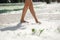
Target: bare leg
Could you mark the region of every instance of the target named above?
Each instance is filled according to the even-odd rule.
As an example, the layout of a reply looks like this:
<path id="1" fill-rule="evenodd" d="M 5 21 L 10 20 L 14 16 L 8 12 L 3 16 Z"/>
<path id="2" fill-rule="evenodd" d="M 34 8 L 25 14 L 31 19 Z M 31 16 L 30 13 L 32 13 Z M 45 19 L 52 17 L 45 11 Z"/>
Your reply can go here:
<path id="1" fill-rule="evenodd" d="M 28 8 L 30 9 L 31 13 L 34 18 L 36 22 L 37 23 L 41 23 L 37 20 L 33 7 L 32 0 L 25 0 L 25 3 L 24 8 L 22 13 L 21 22 L 21 23 L 26 22 L 24 19 L 25 16 Z"/>
<path id="2" fill-rule="evenodd" d="M 35 14 L 32 2 L 32 0 L 30 2 L 29 8 L 31 12 L 31 13 L 34 18 L 36 22 L 36 23 L 40 23 L 37 19 Z"/>
<path id="3" fill-rule="evenodd" d="M 21 23 L 26 22 L 24 19 L 25 16 L 28 8 L 29 6 L 29 2 L 28 1 L 30 0 L 25 0 L 25 3 L 24 8 L 22 13 L 21 22 Z"/>

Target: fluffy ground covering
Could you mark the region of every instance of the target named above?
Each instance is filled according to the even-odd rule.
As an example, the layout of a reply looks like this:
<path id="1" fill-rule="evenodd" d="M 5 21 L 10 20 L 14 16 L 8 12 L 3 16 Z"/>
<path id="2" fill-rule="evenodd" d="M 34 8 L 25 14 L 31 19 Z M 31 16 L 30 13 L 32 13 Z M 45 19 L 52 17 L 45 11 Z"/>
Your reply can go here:
<path id="1" fill-rule="evenodd" d="M 25 19 L 26 20 L 30 23 L 22 23 L 21 25 L 20 21 L 22 10 L 17 11 L 13 11 L 0 14 L 0 40 L 60 40 L 60 3 L 53 3 L 49 4 L 43 3 L 33 3 L 35 4 L 34 7 L 36 14 L 36 15 L 38 19 L 41 23 L 42 24 L 35 23 L 35 21 L 30 13 L 30 12 L 28 9 Z M 13 7 L 8 6 L 11 8 Z M 22 6 L 22 8 L 23 8 L 23 7 Z M 7 7 L 7 9 L 8 9 L 8 8 Z M 14 9 L 15 9 L 15 8 L 14 7 Z M 18 9 L 19 9 L 19 8 L 18 7 Z"/>

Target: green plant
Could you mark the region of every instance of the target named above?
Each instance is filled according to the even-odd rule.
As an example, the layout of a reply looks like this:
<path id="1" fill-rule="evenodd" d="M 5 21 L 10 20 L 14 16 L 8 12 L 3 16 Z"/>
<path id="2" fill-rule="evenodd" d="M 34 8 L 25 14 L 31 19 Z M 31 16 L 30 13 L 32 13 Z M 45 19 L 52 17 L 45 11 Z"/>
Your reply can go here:
<path id="1" fill-rule="evenodd" d="M 33 28 L 32 31 L 33 36 L 36 32 L 39 37 L 41 34 L 44 30 L 45 29 L 41 29 L 36 31 L 37 30 Z"/>
<path id="2" fill-rule="evenodd" d="M 35 34 L 36 30 L 35 32 L 35 29 L 32 29 L 32 34 Z"/>
<path id="3" fill-rule="evenodd" d="M 45 30 L 43 29 L 41 30 L 39 30 L 39 35 Z"/>

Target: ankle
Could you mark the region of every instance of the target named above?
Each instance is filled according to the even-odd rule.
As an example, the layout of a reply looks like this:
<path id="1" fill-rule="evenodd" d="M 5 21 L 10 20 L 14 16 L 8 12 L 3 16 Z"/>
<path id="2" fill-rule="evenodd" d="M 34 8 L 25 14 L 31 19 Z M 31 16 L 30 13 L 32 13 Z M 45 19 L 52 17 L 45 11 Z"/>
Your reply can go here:
<path id="1" fill-rule="evenodd" d="M 41 24 L 41 22 L 37 21 L 35 22 Z"/>

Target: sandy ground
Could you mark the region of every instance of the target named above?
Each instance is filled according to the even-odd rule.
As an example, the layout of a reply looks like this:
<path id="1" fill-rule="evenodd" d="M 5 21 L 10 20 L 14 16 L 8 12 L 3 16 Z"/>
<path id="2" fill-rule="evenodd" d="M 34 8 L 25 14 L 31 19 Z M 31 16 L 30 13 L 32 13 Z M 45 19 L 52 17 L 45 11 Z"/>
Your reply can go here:
<path id="1" fill-rule="evenodd" d="M 34 8 L 35 6 L 35 11 L 38 19 L 41 20 L 60 20 L 60 3 L 53 3 L 49 4 L 43 3 L 35 3 Z M 8 13 L 10 12 L 6 13 L 0 14 L 0 25 L 3 24 L 8 24 L 16 22 L 20 22 L 21 15 L 22 11 L 15 11 L 17 12 L 13 11 L 15 12 L 12 12 Z M 32 18 L 33 20 L 33 18 L 28 10 L 26 17 L 27 21 L 28 20 Z M 57 5 L 57 6 L 56 7 L 56 5 Z"/>
<path id="2" fill-rule="evenodd" d="M 40 8 L 39 10 L 38 8 L 35 10 L 38 20 L 42 23 L 40 24 L 35 23 L 35 22 L 32 16 L 29 11 L 28 11 L 25 19 L 30 23 L 24 23 L 20 24 L 21 12 L 19 11 L 13 12 L 12 11 L 10 15 L 10 13 L 6 14 L 8 13 L 4 14 L 0 14 L 0 40 L 60 40 L 60 11 L 59 7 L 60 9 L 60 4 L 54 3 L 56 4 L 52 3 L 54 4 L 47 4 L 43 3 L 45 4 L 40 4 L 36 6 Z M 35 32 L 32 32 L 32 29 L 35 29 Z M 42 32 L 41 34 L 41 30 L 43 30 Z M 56 7 L 56 5 L 57 5 L 57 6 Z M 57 11 L 56 12 L 56 10 L 57 10 Z"/>
<path id="3" fill-rule="evenodd" d="M 4 24 L 8 24 L 13 23 L 20 22 L 21 14 L 10 14 L 4 15 L 6 14 L 0 14 L 0 25 Z M 53 20 L 60 20 L 60 14 L 38 14 L 40 15 L 37 14 L 38 19 L 43 20 L 49 21 L 50 19 L 50 21 Z M 26 15 L 26 20 L 28 20 L 32 17 L 33 20 L 33 18 L 30 13 L 29 12 L 30 16 L 29 18 L 29 15 Z"/>
<path id="4" fill-rule="evenodd" d="M 19 22 L 20 16 L 20 14 L 10 14 L 6 15 L 0 15 L 0 24 L 8 24 L 6 23 L 10 24 L 9 23 Z"/>

